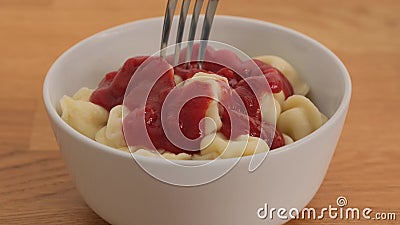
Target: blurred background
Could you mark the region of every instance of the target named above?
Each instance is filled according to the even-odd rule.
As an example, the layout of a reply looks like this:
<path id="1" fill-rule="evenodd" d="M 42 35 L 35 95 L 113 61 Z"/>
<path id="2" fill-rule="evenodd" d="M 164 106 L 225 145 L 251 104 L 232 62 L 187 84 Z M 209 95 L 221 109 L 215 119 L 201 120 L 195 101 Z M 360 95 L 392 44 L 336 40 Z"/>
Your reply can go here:
<path id="1" fill-rule="evenodd" d="M 106 224 L 103 220 L 93 213 L 85 204 L 74 187 L 59 153 L 42 101 L 42 86 L 47 70 L 61 53 L 79 41 L 97 32 L 120 24 L 151 17 L 163 16 L 167 0 L 0 0 L 0 186 L 0 224 L 44 224 Z M 349 70 L 353 83 L 353 94 L 349 114 L 336 152 L 324 182 L 309 206 L 319 208 L 335 203 L 337 197 L 342 195 L 347 197 L 350 206 L 369 207 L 377 210 L 397 212 L 400 221 L 400 122 L 398 118 L 400 114 L 400 62 L 400 1 L 394 0 L 319 0 L 274 0 L 221 0 L 216 13 L 254 18 L 279 24 L 300 31 L 325 45 L 340 57 Z M 365 221 L 326 221 L 295 221 L 288 224 L 355 223 L 365 224 Z M 391 223 L 380 220 L 379 224 Z"/>

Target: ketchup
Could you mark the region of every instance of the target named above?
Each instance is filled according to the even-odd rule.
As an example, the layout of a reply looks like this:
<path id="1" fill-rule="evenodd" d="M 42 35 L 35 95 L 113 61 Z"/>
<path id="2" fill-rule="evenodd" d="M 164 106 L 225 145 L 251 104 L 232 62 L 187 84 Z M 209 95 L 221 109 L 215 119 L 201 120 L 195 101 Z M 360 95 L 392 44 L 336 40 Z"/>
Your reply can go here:
<path id="1" fill-rule="evenodd" d="M 195 62 L 190 62 L 188 69 L 184 63 L 172 68 L 167 61 L 157 57 L 140 56 L 128 59 L 120 70 L 107 73 L 91 96 L 89 101 L 103 107 L 108 111 L 115 106 L 123 103 L 130 110 L 124 121 L 124 134 L 128 145 L 141 147 L 149 149 L 162 149 L 176 154 L 184 152 L 190 154 L 198 153 L 201 139 L 205 134 L 204 124 L 200 123 L 205 116 L 210 104 L 214 100 L 209 97 L 212 93 L 212 89 L 209 83 L 196 81 L 180 86 L 175 86 L 174 75 L 180 76 L 184 80 L 191 78 L 198 72 L 217 74 L 226 78 L 230 87 L 224 87 L 222 103 L 218 107 L 222 125 L 220 131 L 227 139 L 234 139 L 241 135 L 249 134 L 250 136 L 259 137 L 271 145 L 271 149 L 277 148 L 285 144 L 281 132 L 273 126 L 262 120 L 259 97 L 269 92 L 276 93 L 283 91 L 286 98 L 293 94 L 293 89 L 290 83 L 279 70 L 258 60 L 253 60 L 249 62 L 243 62 L 226 50 L 213 50 L 207 52 L 208 58 L 218 62 L 222 60 L 229 68 L 216 63 L 205 62 L 200 70 Z M 188 96 L 202 96 L 193 98 L 188 101 Z M 247 68 L 249 64 L 253 65 L 253 70 Z M 275 133 L 271 134 L 271 129 L 275 129 Z M 128 82 L 132 83 L 127 90 Z M 258 72 L 254 71 L 254 64 Z M 232 125 L 230 121 L 236 121 Z"/>
<path id="2" fill-rule="evenodd" d="M 282 90 L 285 96 L 285 99 L 294 94 L 293 88 L 292 86 L 285 76 L 277 69 L 259 60 L 255 59 L 253 59 L 253 60 L 257 65 L 260 69 L 268 81 L 270 88 L 273 93 L 278 93 Z"/>
<path id="3" fill-rule="evenodd" d="M 125 91 L 132 76 L 136 70 L 148 57 L 146 56 L 139 56 L 127 60 L 122 67 L 118 72 L 112 72 L 107 74 L 99 84 L 98 88 L 91 94 L 90 101 L 93 103 L 101 106 L 107 110 L 110 111 L 114 106 L 122 104 L 125 92 Z"/>

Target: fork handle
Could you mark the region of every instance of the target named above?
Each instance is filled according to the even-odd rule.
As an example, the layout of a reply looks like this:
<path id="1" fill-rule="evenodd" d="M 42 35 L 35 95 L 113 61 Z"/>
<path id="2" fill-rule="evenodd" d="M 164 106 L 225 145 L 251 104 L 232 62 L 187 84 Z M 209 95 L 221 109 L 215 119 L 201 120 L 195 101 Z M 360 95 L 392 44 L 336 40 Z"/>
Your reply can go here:
<path id="1" fill-rule="evenodd" d="M 163 28 L 162 33 L 160 51 L 160 56 L 163 58 L 167 57 L 166 56 L 165 48 L 167 47 L 171 29 L 173 18 L 177 3 L 178 0 L 168 0 L 168 1 L 164 18 Z"/>
<path id="2" fill-rule="evenodd" d="M 211 29 L 216 11 L 219 0 L 209 0 L 203 24 L 202 32 L 201 36 L 201 40 L 198 59 L 199 59 L 198 63 L 198 67 L 201 69 L 202 67 L 208 41 L 211 30 Z"/>

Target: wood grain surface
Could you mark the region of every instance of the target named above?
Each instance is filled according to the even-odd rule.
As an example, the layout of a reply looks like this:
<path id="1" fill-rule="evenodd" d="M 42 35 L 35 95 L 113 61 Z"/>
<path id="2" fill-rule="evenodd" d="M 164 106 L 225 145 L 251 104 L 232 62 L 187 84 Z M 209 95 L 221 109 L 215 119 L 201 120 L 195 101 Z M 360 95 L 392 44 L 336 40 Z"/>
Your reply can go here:
<path id="1" fill-rule="evenodd" d="M 49 67 L 60 54 L 77 42 L 99 31 L 119 24 L 163 14 L 166 0 L 112 0 L 0 0 L 0 179 L 0 224 L 107 224 L 88 207 L 75 189 L 60 155 L 43 106 L 41 93 L 43 80 Z M 309 206 L 318 208 L 335 205 L 337 196 L 346 196 L 351 207 L 370 207 L 376 212 L 396 212 L 397 221 L 335 220 L 299 220 L 288 224 L 366 224 L 400 224 L 400 123 L 399 119 L 400 109 L 400 1 L 394 0 L 301 0 L 266 1 L 262 0 L 221 0 L 217 13 L 255 18 L 280 24 L 300 31 L 323 43 L 341 58 L 350 72 L 353 83 L 353 95 L 347 120 L 335 154 L 323 184 Z"/>

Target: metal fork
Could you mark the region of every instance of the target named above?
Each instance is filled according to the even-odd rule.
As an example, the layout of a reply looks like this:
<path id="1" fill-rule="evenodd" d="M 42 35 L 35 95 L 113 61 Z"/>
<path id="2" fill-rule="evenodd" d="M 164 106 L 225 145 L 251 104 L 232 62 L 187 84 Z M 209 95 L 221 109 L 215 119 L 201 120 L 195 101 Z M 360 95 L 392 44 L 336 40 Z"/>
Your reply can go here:
<path id="1" fill-rule="evenodd" d="M 207 7 L 202 29 L 201 37 L 200 40 L 204 40 L 200 44 L 199 54 L 198 59 L 198 67 L 201 68 L 204 57 L 207 44 L 211 30 L 212 25 L 216 10 L 219 0 L 209 0 Z M 162 35 L 161 39 L 160 54 L 161 57 L 165 58 L 166 56 L 165 48 L 168 46 L 168 42 L 172 23 L 174 14 L 178 0 L 168 0 L 164 20 Z M 192 53 L 193 45 L 199 17 L 204 0 L 196 0 L 193 11 L 192 16 L 188 38 L 188 43 L 185 60 L 187 69 L 189 66 Z M 183 35 L 186 19 L 190 4 L 191 0 L 183 0 L 181 7 L 180 15 L 179 19 L 174 56 L 174 65 L 178 64 L 180 53 L 181 44 L 183 37 Z"/>

